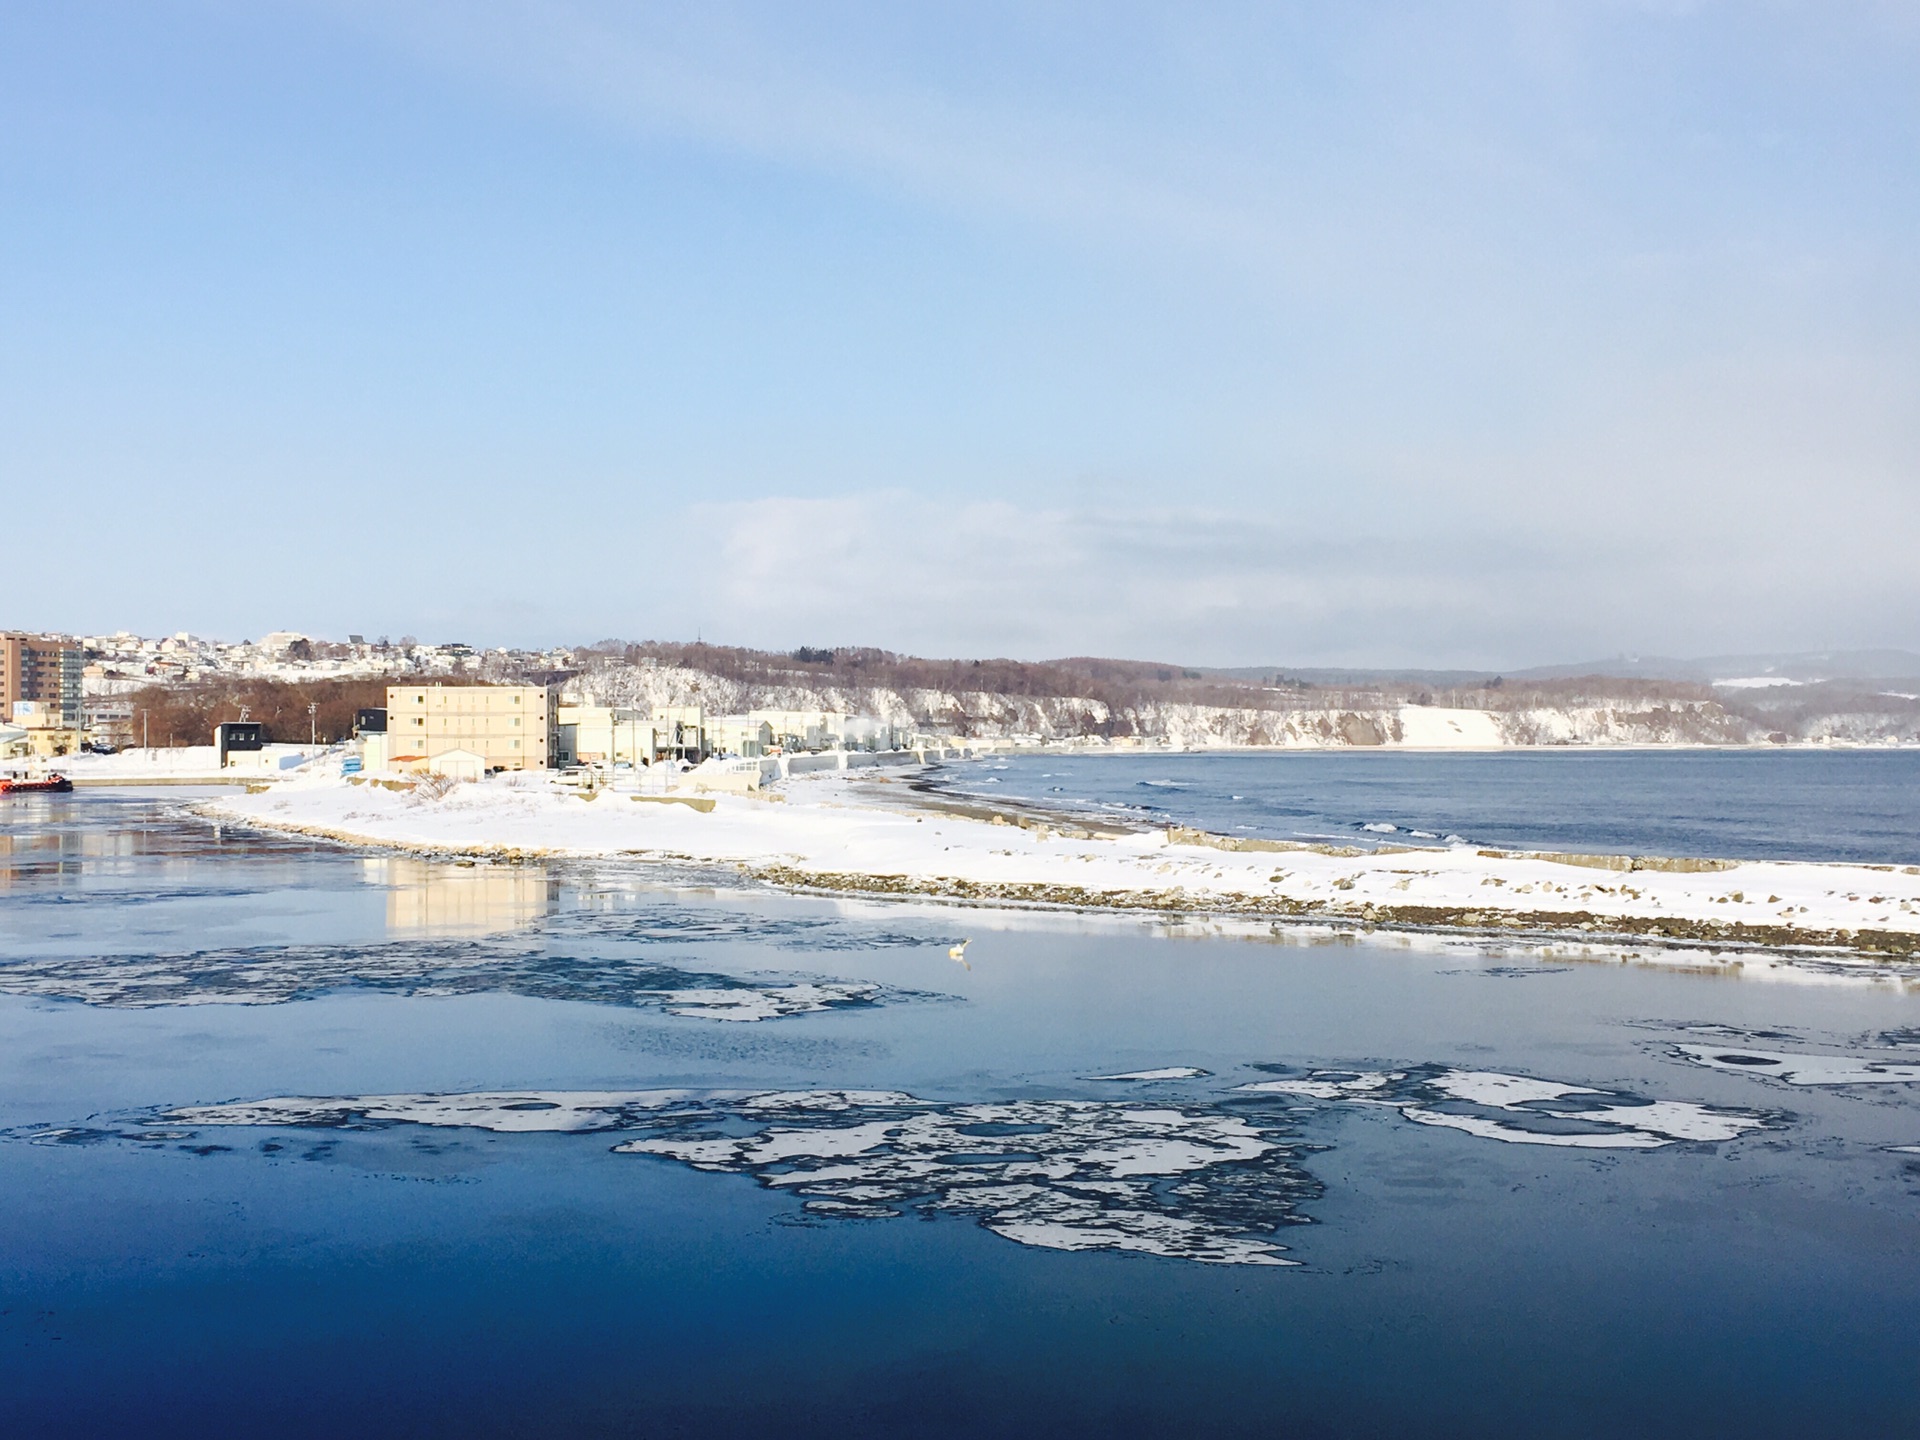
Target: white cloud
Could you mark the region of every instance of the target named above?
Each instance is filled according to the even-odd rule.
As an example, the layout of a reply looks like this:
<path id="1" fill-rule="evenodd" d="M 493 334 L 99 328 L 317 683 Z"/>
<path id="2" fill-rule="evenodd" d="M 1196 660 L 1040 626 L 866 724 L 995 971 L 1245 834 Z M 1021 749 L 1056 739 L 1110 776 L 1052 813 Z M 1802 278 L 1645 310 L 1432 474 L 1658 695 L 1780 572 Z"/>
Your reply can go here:
<path id="1" fill-rule="evenodd" d="M 1512 666 L 1609 654 L 1622 649 L 1706 654 L 1758 643 L 1811 646 L 1895 639 L 1906 633 L 1898 605 L 1913 587 L 1905 573 L 1868 565 L 1840 584 L 1824 573 L 1783 571 L 1740 545 L 1705 545 L 1635 526 L 1544 541 L 1519 524 L 1427 534 L 1408 528 L 1359 539 L 1317 521 L 1192 509 L 1130 510 L 1024 508 L 1006 501 L 950 499 L 896 491 L 818 499 L 783 498 L 699 507 L 694 528 L 713 540 L 698 563 L 708 632 L 768 645 L 874 643 L 930 654 L 1114 654 L 1206 663 L 1377 663 Z"/>
<path id="2" fill-rule="evenodd" d="M 1462 626 L 1452 644 L 1488 644 L 1503 627 L 1490 619 L 1507 578 L 1460 575 L 1455 567 L 1418 563 L 1407 545 L 1356 542 L 1296 531 L 1284 521 L 1187 511 L 1034 510 L 995 500 L 946 500 L 899 492 L 819 499 L 782 498 L 704 508 L 699 517 L 719 541 L 705 601 L 720 630 L 773 643 L 872 641 L 933 654 L 998 653 L 1031 656 L 1089 653 L 1160 656 L 1195 661 L 1325 655 L 1368 636 L 1397 636 L 1382 648 L 1411 654 L 1450 625 Z"/>

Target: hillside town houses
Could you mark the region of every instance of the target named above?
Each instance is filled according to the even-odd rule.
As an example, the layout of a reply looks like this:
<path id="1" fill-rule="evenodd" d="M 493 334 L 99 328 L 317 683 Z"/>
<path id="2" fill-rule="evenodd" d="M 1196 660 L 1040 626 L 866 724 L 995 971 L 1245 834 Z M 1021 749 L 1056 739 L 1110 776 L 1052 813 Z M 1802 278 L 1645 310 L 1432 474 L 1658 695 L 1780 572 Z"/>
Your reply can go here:
<path id="1" fill-rule="evenodd" d="M 833 712 L 772 710 L 709 716 L 694 706 L 660 706 L 648 710 L 574 703 L 557 687 L 446 685 L 422 682 L 388 687 L 385 712 L 363 716 L 361 740 L 367 769 L 387 771 L 449 773 L 461 778 L 484 773 L 584 766 L 609 769 L 644 767 L 664 762 L 697 763 L 715 756 L 757 759 L 771 755 L 842 750 L 867 752 L 906 749 L 915 737 L 885 722 Z"/>
<path id="2" fill-rule="evenodd" d="M 153 686 L 187 686 L 224 679 L 279 681 L 386 680 L 386 706 L 361 711 L 351 747 L 365 772 L 478 774 L 583 767 L 610 770 L 811 752 L 896 750 L 917 738 L 906 728 L 879 719 L 826 710 L 761 710 L 711 715 L 701 705 L 596 705 L 567 687 L 581 660 L 577 650 L 482 650 L 460 643 L 432 645 L 357 636 L 338 643 L 286 630 L 233 644 L 182 633 L 156 639 L 119 631 L 110 635 L 47 635 L 0 631 L 0 760 L 131 749 L 143 741 L 130 697 Z M 242 764 L 251 744 L 233 745 L 222 736 L 220 764 Z M 259 740 L 292 743 L 306 736 L 273 736 Z M 528 675 L 550 677 L 549 683 L 525 684 Z"/>

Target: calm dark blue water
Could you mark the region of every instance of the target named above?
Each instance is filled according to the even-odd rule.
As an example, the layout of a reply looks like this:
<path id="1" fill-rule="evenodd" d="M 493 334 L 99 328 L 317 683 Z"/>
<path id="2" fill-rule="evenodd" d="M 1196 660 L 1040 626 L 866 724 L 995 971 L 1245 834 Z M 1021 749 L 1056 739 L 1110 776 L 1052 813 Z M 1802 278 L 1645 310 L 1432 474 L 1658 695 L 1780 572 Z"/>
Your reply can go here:
<path id="1" fill-rule="evenodd" d="M 177 812 L 179 796 L 86 794 L 7 810 L 0 845 L 0 1435 L 821 1435 L 1778 1436 L 1917 1433 L 1911 1321 L 1920 1286 L 1920 1152 L 1920 979 L 1902 972 L 1745 982 L 1644 965 L 1411 939 L 1314 943 L 1280 930 L 805 900 L 609 866 L 447 866 L 220 831 Z M 1795 1084 L 1839 1058 L 1880 1067 L 1845 1083 Z"/>
<path id="2" fill-rule="evenodd" d="M 1476 753 L 1278 752 L 1266 754 L 1014 755 L 945 769 L 939 783 L 958 792 L 1014 798 L 1232 833 L 1353 843 L 1442 843 L 1448 837 L 1494 847 L 1748 858 L 1920 863 L 1920 750 L 1780 751 L 1568 751 Z"/>

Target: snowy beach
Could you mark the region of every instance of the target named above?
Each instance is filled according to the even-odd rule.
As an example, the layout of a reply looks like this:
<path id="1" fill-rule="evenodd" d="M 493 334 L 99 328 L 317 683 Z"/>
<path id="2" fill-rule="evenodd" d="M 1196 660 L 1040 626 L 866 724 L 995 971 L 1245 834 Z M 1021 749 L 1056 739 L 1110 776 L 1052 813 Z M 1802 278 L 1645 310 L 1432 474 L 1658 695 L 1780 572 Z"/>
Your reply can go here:
<path id="1" fill-rule="evenodd" d="M 793 778 L 757 795 L 640 796 L 614 791 L 585 792 L 532 775 L 415 789 L 320 775 L 204 803 L 213 817 L 378 847 L 507 861 L 540 857 L 606 857 L 736 868 L 743 876 L 794 889 L 1182 914 L 1224 914 L 1352 927 L 1554 936 L 1813 952 L 1833 963 L 1880 967 L 1920 952 L 1920 866 L 1593 855 L 1451 846 L 1362 848 L 1231 837 L 1185 828 L 1095 829 L 1073 818 L 924 796 L 899 777 L 829 773 Z"/>

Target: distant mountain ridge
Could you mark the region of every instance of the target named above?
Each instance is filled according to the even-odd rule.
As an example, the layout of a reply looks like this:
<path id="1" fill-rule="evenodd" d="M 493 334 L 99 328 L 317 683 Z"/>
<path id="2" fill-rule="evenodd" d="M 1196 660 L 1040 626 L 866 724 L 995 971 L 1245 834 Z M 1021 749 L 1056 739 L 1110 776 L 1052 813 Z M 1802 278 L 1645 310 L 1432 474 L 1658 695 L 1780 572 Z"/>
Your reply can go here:
<path id="1" fill-rule="evenodd" d="M 1801 682 L 1907 680 L 1920 676 L 1920 654 L 1901 650 L 1879 649 L 1790 653 L 1727 655 L 1688 660 L 1654 656 L 1620 657 L 1581 664 L 1539 667 L 1514 673 L 1516 679 L 1556 679 L 1592 675 L 1621 678 L 1703 682 L 1768 677 Z"/>
<path id="2" fill-rule="evenodd" d="M 1386 683 L 1457 687 L 1479 685 L 1496 678 L 1519 681 L 1565 680 L 1590 677 L 1703 684 L 1740 679 L 1773 678 L 1801 683 L 1836 681 L 1912 681 L 1920 677 L 1920 653 L 1894 649 L 1722 655 L 1690 659 L 1661 656 L 1616 656 L 1592 661 L 1504 670 L 1438 670 L 1389 667 L 1292 667 L 1279 665 L 1203 669 L 1206 677 L 1256 682 L 1278 676 L 1317 685 L 1347 686 Z"/>
<path id="3" fill-rule="evenodd" d="M 1318 686 L 1345 687 L 1366 687 L 1384 684 L 1429 686 L 1439 688 L 1475 687 L 1508 673 L 1493 670 L 1423 669 L 1388 667 L 1370 668 L 1271 666 L 1248 667 L 1201 667 L 1199 672 L 1207 677 L 1246 683 L 1297 682 Z"/>

